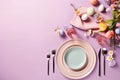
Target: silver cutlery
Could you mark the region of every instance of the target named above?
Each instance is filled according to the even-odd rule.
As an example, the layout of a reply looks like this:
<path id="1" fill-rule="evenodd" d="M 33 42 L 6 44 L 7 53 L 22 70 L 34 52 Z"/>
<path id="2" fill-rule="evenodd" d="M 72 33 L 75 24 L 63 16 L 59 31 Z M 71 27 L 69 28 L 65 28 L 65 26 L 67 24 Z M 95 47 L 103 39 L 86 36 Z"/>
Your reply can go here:
<path id="1" fill-rule="evenodd" d="M 98 56 L 99 66 L 98 75 L 101 76 L 101 47 L 98 54 Z"/>
<path id="2" fill-rule="evenodd" d="M 55 73 L 55 58 L 56 50 L 52 50 L 53 60 L 53 73 Z"/>
<path id="3" fill-rule="evenodd" d="M 50 58 L 50 54 L 48 54 L 47 57 L 47 73 L 49 77 L 49 69 L 50 65 L 49 67 L 50 63 L 49 65 Z"/>
<path id="4" fill-rule="evenodd" d="M 104 59 L 103 62 L 103 70 L 105 76 L 106 73 L 106 62 L 105 58 L 106 60 L 107 49 L 106 48 L 102 48 L 102 53 L 104 58 L 102 59 Z"/>

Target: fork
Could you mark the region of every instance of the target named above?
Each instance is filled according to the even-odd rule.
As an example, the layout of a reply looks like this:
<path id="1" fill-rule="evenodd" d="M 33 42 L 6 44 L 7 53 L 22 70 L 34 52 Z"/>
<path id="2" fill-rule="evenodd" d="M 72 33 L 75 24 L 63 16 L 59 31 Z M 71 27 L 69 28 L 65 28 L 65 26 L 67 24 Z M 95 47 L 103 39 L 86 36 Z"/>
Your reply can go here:
<path id="1" fill-rule="evenodd" d="M 50 58 L 50 54 L 48 54 L 47 57 L 47 73 L 49 77 L 49 64 Z"/>

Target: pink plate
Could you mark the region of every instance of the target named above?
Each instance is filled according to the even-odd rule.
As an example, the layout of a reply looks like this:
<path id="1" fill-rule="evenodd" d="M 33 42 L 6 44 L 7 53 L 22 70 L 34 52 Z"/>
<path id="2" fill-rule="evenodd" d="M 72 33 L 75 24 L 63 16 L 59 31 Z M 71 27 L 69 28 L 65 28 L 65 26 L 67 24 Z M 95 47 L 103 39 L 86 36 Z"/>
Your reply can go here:
<path id="1" fill-rule="evenodd" d="M 90 44 L 82 40 L 70 40 L 66 42 L 62 45 L 61 46 L 58 50 L 56 57 L 56 61 L 59 69 L 62 74 L 66 77 L 70 78 L 71 79 L 80 79 L 85 77 L 89 75 L 93 70 L 95 66 L 96 62 L 96 55 L 93 48 L 90 46 Z M 83 49 L 85 52 L 87 56 L 87 62 L 83 68 L 79 70 L 73 70 L 68 67 L 65 63 L 64 61 L 64 57 L 66 50 L 70 47 L 72 46 L 77 46 Z"/>

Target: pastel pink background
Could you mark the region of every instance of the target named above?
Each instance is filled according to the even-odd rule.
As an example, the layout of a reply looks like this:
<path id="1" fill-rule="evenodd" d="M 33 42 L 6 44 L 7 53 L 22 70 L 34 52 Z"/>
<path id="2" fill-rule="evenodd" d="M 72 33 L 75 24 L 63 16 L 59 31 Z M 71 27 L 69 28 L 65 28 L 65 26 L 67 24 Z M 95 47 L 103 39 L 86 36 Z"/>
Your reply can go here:
<path id="1" fill-rule="evenodd" d="M 54 75 L 52 72 L 52 58 L 50 62 L 51 63 L 50 70 L 50 75 L 48 78 L 47 73 L 47 63 L 46 54 L 51 53 L 52 48 L 53 49 L 57 49 L 63 42 L 69 40 L 69 38 L 63 39 L 56 35 L 54 31 L 54 29 L 57 25 L 60 26 L 64 26 L 69 25 L 69 23 L 74 14 L 73 8 L 71 8 L 70 3 L 71 3 L 75 4 L 78 8 L 78 6 L 92 6 L 89 4 L 89 0 L 0 0 L 0 80 L 70 80 L 62 76 L 57 67 L 56 68 L 56 72 Z M 108 67 L 108 63 L 106 66 L 107 70 L 106 71 L 106 76 L 98 77 L 98 64 L 96 64 L 96 66 L 93 72 L 87 77 L 81 80 L 119 80 L 120 76 L 119 77 L 120 71 L 120 51 L 118 48 L 116 51 L 116 56 L 115 58 L 118 64 L 116 67 L 112 68 Z M 77 30 L 78 33 L 81 39 L 83 39 L 87 41 L 93 46 L 97 53 L 101 46 L 99 46 L 95 39 L 91 38 L 88 39 L 83 36 L 83 32 L 79 30 Z M 100 0 L 101 2 L 105 0 Z"/>

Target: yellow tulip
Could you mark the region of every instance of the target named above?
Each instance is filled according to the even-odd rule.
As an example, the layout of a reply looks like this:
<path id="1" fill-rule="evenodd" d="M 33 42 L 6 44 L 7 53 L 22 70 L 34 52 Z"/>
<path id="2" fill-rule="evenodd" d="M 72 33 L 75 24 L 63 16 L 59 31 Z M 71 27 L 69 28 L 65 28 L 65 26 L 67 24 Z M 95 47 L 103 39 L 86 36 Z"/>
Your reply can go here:
<path id="1" fill-rule="evenodd" d="M 105 22 L 100 22 L 99 25 L 99 30 L 101 31 L 105 31 L 107 28 L 107 26 Z"/>

